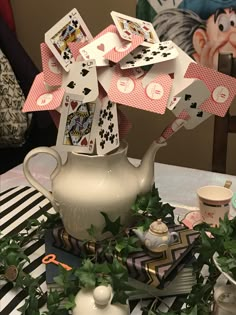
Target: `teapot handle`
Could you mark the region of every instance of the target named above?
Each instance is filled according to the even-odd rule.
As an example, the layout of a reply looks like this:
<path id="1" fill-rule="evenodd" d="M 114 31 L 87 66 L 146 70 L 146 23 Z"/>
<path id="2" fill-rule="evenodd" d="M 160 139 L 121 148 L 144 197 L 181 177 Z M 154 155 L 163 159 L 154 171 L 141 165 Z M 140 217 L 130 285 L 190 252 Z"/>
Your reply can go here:
<path id="1" fill-rule="evenodd" d="M 170 233 L 171 237 L 171 243 L 176 241 L 179 240 L 179 234 L 176 232 L 172 232 Z"/>
<path id="2" fill-rule="evenodd" d="M 35 179 L 29 169 L 29 162 L 31 158 L 40 153 L 43 153 L 48 154 L 55 158 L 57 162 L 56 168 L 54 170 L 51 176 L 52 180 L 60 171 L 62 166 L 62 161 L 60 156 L 57 151 L 54 150 L 48 147 L 39 147 L 32 149 L 25 157 L 23 163 L 23 171 L 25 176 L 29 183 L 46 197 L 51 203 L 55 210 L 57 210 L 57 206 L 54 201 L 53 195 Z"/>

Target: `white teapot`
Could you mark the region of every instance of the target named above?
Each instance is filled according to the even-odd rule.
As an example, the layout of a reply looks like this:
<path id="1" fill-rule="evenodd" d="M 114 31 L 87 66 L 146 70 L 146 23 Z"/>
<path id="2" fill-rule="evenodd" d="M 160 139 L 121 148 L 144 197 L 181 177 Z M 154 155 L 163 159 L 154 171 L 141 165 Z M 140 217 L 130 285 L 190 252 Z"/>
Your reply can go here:
<path id="1" fill-rule="evenodd" d="M 151 190 L 154 180 L 154 161 L 157 150 L 167 143 L 160 144 L 154 141 L 145 154 L 138 168 L 130 163 L 126 155 L 128 147 L 127 143 L 123 141 L 118 149 L 111 153 L 106 155 L 92 155 L 80 154 L 73 152 L 69 152 L 67 156 L 67 161 L 62 165 L 61 157 L 54 149 L 46 147 L 39 147 L 32 150 L 26 155 L 23 164 L 24 175 L 31 185 L 48 198 L 55 210 L 60 213 L 66 231 L 72 236 L 80 240 L 92 238 L 87 231 L 93 223 L 96 230 L 96 239 L 101 240 L 109 235 L 101 234 L 105 224 L 104 219 L 100 212 L 105 212 L 112 221 L 116 219 L 120 216 L 122 224 L 127 228 L 132 222 L 131 207 L 135 200 L 138 194 L 143 194 Z M 57 165 L 51 176 L 52 188 L 52 192 L 50 192 L 39 183 L 32 175 L 29 168 L 29 162 L 31 158 L 40 153 L 45 153 L 50 155 L 56 159 Z"/>
<path id="2" fill-rule="evenodd" d="M 124 305 L 116 303 L 117 304 L 111 304 L 112 294 L 112 290 L 110 286 L 97 286 L 94 290 L 90 289 L 81 289 L 75 297 L 75 301 L 76 305 L 72 312 L 73 315 L 128 315 L 130 314 L 128 305 Z"/>

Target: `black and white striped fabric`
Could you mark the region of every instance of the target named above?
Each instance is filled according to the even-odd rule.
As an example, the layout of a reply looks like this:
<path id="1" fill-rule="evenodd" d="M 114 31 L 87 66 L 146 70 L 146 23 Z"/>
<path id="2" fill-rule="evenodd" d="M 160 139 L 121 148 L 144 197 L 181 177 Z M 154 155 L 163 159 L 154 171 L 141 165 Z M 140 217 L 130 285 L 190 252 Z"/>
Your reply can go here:
<path id="1" fill-rule="evenodd" d="M 24 231 L 28 219 L 45 219 L 45 213 L 47 212 L 53 214 L 55 212 L 48 200 L 40 193 L 32 187 L 24 186 L 20 186 L 12 188 L 0 193 L 0 229 L 3 236 L 9 235 L 8 236 L 17 234 Z M 39 306 L 42 310 L 42 311 L 46 309 L 45 305 L 47 288 L 45 278 L 45 267 L 41 262 L 41 261 L 45 254 L 44 240 L 34 240 L 25 247 L 25 253 L 31 261 L 25 265 L 25 272 L 29 273 L 34 277 L 41 277 L 41 287 L 44 293 L 44 295 L 39 302 Z M 1 315 L 19 315 L 21 314 L 17 309 L 23 305 L 27 294 L 21 289 L 17 289 L 13 288 L 12 284 L 2 281 L 0 284 L 0 311 Z M 181 308 L 183 305 L 182 299 L 174 297 L 168 297 L 157 303 L 156 304 L 160 311 L 166 312 L 170 306 L 175 306 L 175 308 Z M 142 307 L 151 305 L 153 300 L 145 300 L 141 301 L 130 301 L 131 315 L 142 315 Z"/>

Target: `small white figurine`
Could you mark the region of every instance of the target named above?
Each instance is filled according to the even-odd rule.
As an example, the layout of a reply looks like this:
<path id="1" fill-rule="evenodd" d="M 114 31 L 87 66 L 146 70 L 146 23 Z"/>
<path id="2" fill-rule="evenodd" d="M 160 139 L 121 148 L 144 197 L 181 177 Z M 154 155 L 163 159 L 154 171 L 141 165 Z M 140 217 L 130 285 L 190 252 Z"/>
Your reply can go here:
<path id="1" fill-rule="evenodd" d="M 124 305 L 116 303 L 117 304 L 111 304 L 112 296 L 112 290 L 110 286 L 104 286 L 102 285 L 95 288 L 94 290 L 90 289 L 81 289 L 75 297 L 75 301 L 76 305 L 72 313 L 74 315 L 130 315 L 129 309 L 128 305 Z"/>

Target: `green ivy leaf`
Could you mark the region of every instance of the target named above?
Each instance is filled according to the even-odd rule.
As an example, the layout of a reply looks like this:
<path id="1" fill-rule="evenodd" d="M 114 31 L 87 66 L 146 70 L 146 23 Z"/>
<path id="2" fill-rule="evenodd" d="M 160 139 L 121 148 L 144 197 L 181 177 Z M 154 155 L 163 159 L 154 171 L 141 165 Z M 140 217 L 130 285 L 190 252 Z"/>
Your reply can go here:
<path id="1" fill-rule="evenodd" d="M 69 310 L 73 309 L 76 305 L 75 300 L 75 296 L 73 295 L 69 295 L 68 299 L 67 300 L 63 305 L 67 310 Z"/>
<path id="2" fill-rule="evenodd" d="M 113 236 L 115 236 L 119 233 L 122 226 L 120 222 L 120 217 L 118 217 L 115 221 L 111 221 L 106 213 L 102 212 L 101 213 L 105 220 L 105 226 L 102 232 L 103 233 L 108 232 L 112 233 Z"/>
<path id="3" fill-rule="evenodd" d="M 128 296 L 125 292 L 126 291 L 122 290 L 120 291 L 116 291 L 113 296 L 111 303 L 114 304 L 116 303 L 127 304 Z"/>
<path id="4" fill-rule="evenodd" d="M 163 221 L 167 221 L 172 224 L 174 223 L 174 212 L 173 212 L 175 208 L 167 203 L 163 204 L 159 195 L 158 189 L 153 185 L 152 190 L 143 195 L 138 195 L 136 199 L 134 204 L 132 205 L 131 209 L 133 213 L 137 218 L 138 223 L 137 223 L 139 227 L 143 227 L 143 230 L 147 230 L 152 222 L 158 219 L 162 219 Z"/>
<path id="5" fill-rule="evenodd" d="M 140 246 L 140 243 L 138 238 L 134 236 L 133 236 L 126 238 L 122 238 L 118 240 L 117 240 L 115 248 L 117 252 L 121 255 L 123 259 L 126 259 L 127 257 L 130 253 L 139 252 L 143 250 Z"/>
<path id="6" fill-rule="evenodd" d="M 95 239 L 96 237 L 96 228 L 92 223 L 90 227 L 90 228 L 87 229 L 88 234 Z"/>
<path id="7" fill-rule="evenodd" d="M 86 259 L 80 268 L 76 269 L 75 274 L 79 279 L 80 283 L 81 286 L 85 288 L 94 288 L 96 285 L 96 274 L 94 268 L 94 264 L 88 259 Z"/>

